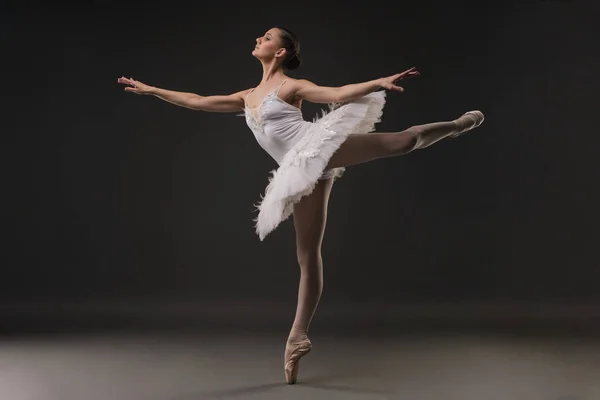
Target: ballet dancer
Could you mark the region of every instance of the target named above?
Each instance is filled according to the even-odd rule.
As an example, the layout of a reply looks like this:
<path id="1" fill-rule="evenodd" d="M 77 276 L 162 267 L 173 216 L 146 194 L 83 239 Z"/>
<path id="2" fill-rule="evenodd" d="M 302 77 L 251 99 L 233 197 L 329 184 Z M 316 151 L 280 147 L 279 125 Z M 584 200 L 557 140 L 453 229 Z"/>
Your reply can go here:
<path id="1" fill-rule="evenodd" d="M 328 201 L 334 180 L 342 174 L 347 167 L 387 157 L 402 155 L 427 147 L 447 137 L 457 137 L 479 126 L 485 120 L 481 111 L 470 111 L 453 120 L 413 126 L 398 132 L 374 132 L 375 124 L 380 122 L 385 102 L 386 90 L 401 92 L 405 90 L 396 83 L 405 78 L 417 77 L 420 73 L 413 67 L 403 72 L 369 81 L 336 87 L 320 86 L 308 80 L 290 78 L 285 72 L 297 69 L 301 64 L 299 41 L 294 33 L 285 27 L 273 27 L 257 38 L 252 54 L 262 64 L 262 77 L 257 86 L 231 94 L 203 96 L 193 93 L 173 91 L 148 85 L 132 78 L 120 77 L 117 82 L 126 85 L 125 91 L 141 95 L 151 95 L 175 105 L 201 111 L 241 113 L 260 146 L 279 164 L 273 171 L 258 207 L 255 230 L 261 241 L 283 221 L 293 214 L 300 277 L 296 313 L 286 343 L 284 354 L 284 373 L 287 384 L 296 384 L 300 359 L 311 351 L 313 345 L 308 337 L 309 327 L 320 299 L 323 287 L 323 267 L 321 248 L 326 224 Z M 312 122 L 303 120 L 301 109 L 303 100 L 310 102 L 329 104 L 329 109 Z"/>

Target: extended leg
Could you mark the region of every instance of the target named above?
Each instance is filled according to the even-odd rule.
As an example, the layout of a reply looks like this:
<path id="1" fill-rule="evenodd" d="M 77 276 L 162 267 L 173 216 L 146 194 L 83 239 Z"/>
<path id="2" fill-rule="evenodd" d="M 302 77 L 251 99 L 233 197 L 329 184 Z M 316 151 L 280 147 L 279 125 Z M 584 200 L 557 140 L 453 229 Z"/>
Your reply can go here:
<path id="1" fill-rule="evenodd" d="M 453 121 L 438 122 L 414 126 L 400 132 L 392 133 L 374 133 L 350 135 L 330 160 L 327 169 L 354 165 L 378 159 L 405 154 L 417 149 L 423 149 L 449 136 L 456 137 L 467 131 L 475 128 L 481 124 L 484 118 L 482 113 L 477 111 L 467 113 Z"/>
<path id="2" fill-rule="evenodd" d="M 297 256 L 300 267 L 300 280 L 298 292 L 298 300 L 295 318 L 287 341 L 285 355 L 285 374 L 287 383 L 295 383 L 298 371 L 298 360 L 311 350 L 311 344 L 307 336 L 309 326 L 320 299 L 323 286 L 323 266 L 321 254 L 321 249 L 326 223 L 328 201 L 333 181 L 332 179 L 320 180 L 310 195 L 303 198 L 295 205 L 293 215 L 296 234 Z"/>

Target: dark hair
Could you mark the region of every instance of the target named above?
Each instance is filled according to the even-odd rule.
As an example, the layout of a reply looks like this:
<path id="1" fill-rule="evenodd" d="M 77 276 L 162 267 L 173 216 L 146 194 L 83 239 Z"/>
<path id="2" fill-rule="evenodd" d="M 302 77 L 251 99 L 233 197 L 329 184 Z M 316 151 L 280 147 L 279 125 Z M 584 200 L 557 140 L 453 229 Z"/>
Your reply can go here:
<path id="1" fill-rule="evenodd" d="M 302 61 L 299 55 L 300 49 L 300 44 L 295 34 L 290 30 L 286 28 L 282 27 L 276 27 L 280 32 L 280 38 L 282 42 L 282 47 L 286 49 L 287 53 L 286 57 L 283 62 L 283 67 L 288 70 L 293 70 L 298 68 L 302 63 Z"/>

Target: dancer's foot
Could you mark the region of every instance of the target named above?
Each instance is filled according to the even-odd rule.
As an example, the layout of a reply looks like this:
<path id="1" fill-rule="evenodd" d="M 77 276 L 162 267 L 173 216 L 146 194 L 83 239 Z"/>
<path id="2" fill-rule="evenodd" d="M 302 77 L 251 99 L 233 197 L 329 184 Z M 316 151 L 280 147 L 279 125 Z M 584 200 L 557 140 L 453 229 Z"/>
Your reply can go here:
<path id="1" fill-rule="evenodd" d="M 300 358 L 309 353 L 312 348 L 312 343 L 305 334 L 298 336 L 291 336 L 289 337 L 286 345 L 284 361 L 284 370 L 286 382 L 289 384 L 295 384 L 297 379 Z"/>
<path id="2" fill-rule="evenodd" d="M 478 127 L 484 120 L 484 115 L 481 111 L 476 110 L 467 112 L 457 119 L 453 121 L 457 126 L 457 131 L 448 136 L 454 138 L 459 137 L 468 131 Z"/>

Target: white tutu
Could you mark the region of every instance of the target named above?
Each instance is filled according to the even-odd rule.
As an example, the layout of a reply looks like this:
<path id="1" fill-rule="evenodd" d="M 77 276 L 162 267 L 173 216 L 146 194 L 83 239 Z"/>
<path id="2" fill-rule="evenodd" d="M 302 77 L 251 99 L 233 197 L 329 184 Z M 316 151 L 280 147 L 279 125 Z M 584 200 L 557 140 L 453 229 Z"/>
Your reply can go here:
<path id="1" fill-rule="evenodd" d="M 357 133 L 369 133 L 373 131 L 376 123 L 380 122 L 385 102 L 385 91 L 377 91 L 356 100 L 347 103 L 330 105 L 330 110 L 314 121 L 299 140 L 284 156 L 277 169 L 272 171 L 265 193 L 257 207 L 259 213 L 256 219 L 256 231 L 261 241 L 292 213 L 294 204 L 313 191 L 319 179 L 340 177 L 345 168 L 338 168 L 324 171 L 330 159 L 349 135 Z"/>

